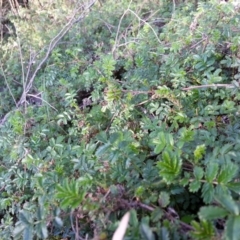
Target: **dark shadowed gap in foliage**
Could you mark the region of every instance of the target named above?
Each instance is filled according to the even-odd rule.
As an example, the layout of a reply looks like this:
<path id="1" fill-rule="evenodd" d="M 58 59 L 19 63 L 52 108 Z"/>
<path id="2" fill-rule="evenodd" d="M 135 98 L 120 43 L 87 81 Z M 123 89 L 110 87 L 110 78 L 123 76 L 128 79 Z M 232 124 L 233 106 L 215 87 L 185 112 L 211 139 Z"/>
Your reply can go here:
<path id="1" fill-rule="evenodd" d="M 77 93 L 76 99 L 77 103 L 80 108 L 84 108 L 91 105 L 92 103 L 91 99 L 90 98 L 91 94 L 93 90 L 93 89 L 92 87 L 89 91 L 85 90 L 79 90 Z"/>

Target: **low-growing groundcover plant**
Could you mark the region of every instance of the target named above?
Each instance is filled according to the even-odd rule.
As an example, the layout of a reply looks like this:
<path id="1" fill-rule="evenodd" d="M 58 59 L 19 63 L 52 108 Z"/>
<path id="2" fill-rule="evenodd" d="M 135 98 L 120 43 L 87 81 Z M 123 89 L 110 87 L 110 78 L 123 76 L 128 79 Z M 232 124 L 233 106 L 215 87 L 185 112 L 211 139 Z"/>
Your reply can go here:
<path id="1" fill-rule="evenodd" d="M 143 2 L 122 0 L 118 1 L 42 1 L 30 2 L 26 5 L 14 5 L 11 0 L 2 12 L 4 27 L 1 34 L 0 61 L 0 116 L 0 239 L 113 239 L 171 239 L 239 239 L 240 209 L 239 201 L 240 185 L 239 178 L 240 136 L 239 79 L 240 5 L 233 1 L 188 1 L 148 0 Z M 6 20 L 9 26 L 6 34 Z"/>

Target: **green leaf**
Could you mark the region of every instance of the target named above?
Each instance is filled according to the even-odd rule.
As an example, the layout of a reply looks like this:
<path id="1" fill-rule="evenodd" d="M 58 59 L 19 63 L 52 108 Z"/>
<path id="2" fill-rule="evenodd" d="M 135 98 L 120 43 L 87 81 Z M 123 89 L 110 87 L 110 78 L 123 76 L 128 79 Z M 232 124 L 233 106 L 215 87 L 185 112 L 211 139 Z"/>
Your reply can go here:
<path id="1" fill-rule="evenodd" d="M 199 223 L 195 221 L 192 221 L 191 223 L 194 228 L 194 229 L 191 233 L 191 234 L 193 237 L 193 239 L 209 240 L 213 239 L 212 238 L 215 234 L 214 228 L 211 222 L 204 220 L 203 220 Z"/>
<path id="2" fill-rule="evenodd" d="M 194 138 L 195 132 L 193 130 L 187 129 L 184 127 L 180 129 L 180 141 L 186 142 L 190 142 L 194 140 Z"/>
<path id="3" fill-rule="evenodd" d="M 222 146 L 220 151 L 221 155 L 224 155 L 228 153 L 233 147 L 233 145 L 231 144 L 224 144 L 226 145 Z"/>
<path id="4" fill-rule="evenodd" d="M 143 238 L 147 240 L 155 240 L 155 237 L 152 231 L 149 227 L 149 226 L 143 223 L 141 223 L 140 227 L 140 231 Z"/>
<path id="5" fill-rule="evenodd" d="M 231 190 L 237 193 L 238 194 L 240 194 L 240 182 L 229 182 L 231 183 L 227 183 L 226 186 L 227 187 Z"/>
<path id="6" fill-rule="evenodd" d="M 172 188 L 170 192 L 172 195 L 180 194 L 184 192 L 186 190 L 182 187 L 180 186 L 176 186 Z"/>
<path id="7" fill-rule="evenodd" d="M 184 187 L 188 185 L 190 180 L 190 176 L 191 177 L 189 173 L 185 172 L 184 173 L 184 177 L 185 178 L 181 179 L 180 184 Z"/>
<path id="8" fill-rule="evenodd" d="M 154 149 L 154 153 L 157 154 L 158 154 L 166 147 L 167 143 L 166 138 L 166 134 L 163 132 L 161 132 L 157 135 L 159 136 L 155 139 L 153 139 L 153 143 L 156 145 Z"/>
<path id="9" fill-rule="evenodd" d="M 161 142 L 159 143 L 158 143 L 154 149 L 154 153 L 157 154 L 159 154 L 161 152 L 163 152 L 161 151 L 165 148 L 166 144 L 167 143 Z"/>
<path id="10" fill-rule="evenodd" d="M 97 140 L 101 142 L 106 144 L 107 143 L 108 143 L 107 135 L 106 132 L 102 131 L 98 134 L 97 133 L 96 139 L 97 137 Z"/>
<path id="11" fill-rule="evenodd" d="M 56 194 L 56 198 L 60 199 L 61 206 L 64 208 L 75 208 L 79 206 L 83 199 L 86 193 L 84 186 L 80 186 L 82 187 L 80 190 L 79 184 L 80 183 L 75 180 L 73 180 L 69 182 L 68 181 L 66 178 L 62 185 L 57 185 L 56 188 L 57 189 Z"/>
<path id="12" fill-rule="evenodd" d="M 104 71 L 105 74 L 110 77 L 111 76 L 113 71 L 115 68 L 116 61 L 115 60 L 111 55 L 107 55 L 103 57 L 102 62 L 103 60 L 102 65 L 102 67 Z"/>
<path id="13" fill-rule="evenodd" d="M 216 163 L 209 163 L 207 166 L 207 168 L 205 174 L 206 179 L 208 182 L 212 182 L 216 177 L 218 172 L 218 164 Z"/>
<path id="14" fill-rule="evenodd" d="M 19 221 L 16 225 L 16 226 L 13 231 L 13 237 L 16 239 L 18 239 L 23 232 L 26 227 L 27 226 L 23 224 Z"/>
<path id="15" fill-rule="evenodd" d="M 29 214 L 23 210 L 21 210 L 19 214 L 19 218 L 21 222 L 25 224 L 27 226 L 31 224 L 30 221 L 29 223 L 30 218 Z"/>
<path id="16" fill-rule="evenodd" d="M 223 218 L 226 216 L 227 216 L 228 213 L 229 212 L 224 209 L 220 207 L 214 206 L 209 206 L 205 207 L 202 207 L 199 212 L 198 214 L 201 219 L 210 220 L 218 219 Z"/>
<path id="17" fill-rule="evenodd" d="M 138 197 L 142 197 L 143 193 L 146 191 L 144 187 L 143 186 L 139 186 L 135 191 L 135 196 Z"/>
<path id="18" fill-rule="evenodd" d="M 229 194 L 229 189 L 225 186 L 227 185 L 218 184 L 215 188 L 215 193 L 218 197 L 219 194 L 219 196 Z"/>
<path id="19" fill-rule="evenodd" d="M 169 133 L 170 134 L 168 134 L 165 136 L 167 140 L 167 143 L 171 146 L 173 147 L 174 146 L 174 142 L 173 135 Z"/>
<path id="20" fill-rule="evenodd" d="M 237 173 L 238 171 L 238 167 L 237 165 L 230 162 L 229 162 L 221 168 L 220 172 L 217 177 L 218 184 L 219 183 L 225 184 L 231 181 Z"/>
<path id="21" fill-rule="evenodd" d="M 55 217 L 54 220 L 59 227 L 63 226 L 63 222 L 61 218 L 59 217 Z"/>
<path id="22" fill-rule="evenodd" d="M 23 240 L 32 240 L 33 238 L 33 230 L 32 226 L 28 226 L 24 229 Z"/>
<path id="23" fill-rule="evenodd" d="M 156 222 L 157 222 L 162 218 L 163 214 L 163 210 L 161 208 L 157 207 L 158 208 L 155 208 L 153 212 L 151 214 L 151 221 Z"/>
<path id="24" fill-rule="evenodd" d="M 198 146 L 197 146 L 194 152 L 194 160 L 196 163 L 201 159 L 202 159 L 204 155 L 206 150 L 206 146 L 204 145 L 200 145 Z"/>
<path id="25" fill-rule="evenodd" d="M 208 203 L 212 202 L 214 194 L 214 189 L 213 184 L 209 183 L 204 183 L 202 189 L 202 196 L 205 203 Z"/>
<path id="26" fill-rule="evenodd" d="M 239 215 L 239 209 L 237 204 L 232 198 L 230 195 L 223 195 L 219 196 L 220 195 L 216 196 L 215 197 L 216 201 L 220 203 L 222 206 L 223 207 L 228 211 L 233 214 L 238 215 Z"/>
<path id="27" fill-rule="evenodd" d="M 161 240 L 170 240 L 169 233 L 169 232 L 166 227 L 162 227 L 160 230 L 160 231 L 159 235 Z"/>
<path id="28" fill-rule="evenodd" d="M 139 226 L 139 224 L 137 214 L 135 209 L 132 209 L 130 212 L 130 224 L 135 227 Z"/>
<path id="29" fill-rule="evenodd" d="M 101 146 L 97 149 L 96 153 L 95 153 L 97 157 L 98 157 L 104 154 L 111 146 L 111 145 L 112 144 L 109 143 L 105 144 Z"/>
<path id="30" fill-rule="evenodd" d="M 43 239 L 47 238 L 48 236 L 48 231 L 46 225 L 46 223 L 44 222 L 39 222 L 36 226 L 39 236 Z"/>
<path id="31" fill-rule="evenodd" d="M 201 182 L 197 180 L 192 181 L 189 185 L 189 191 L 192 192 L 196 192 L 200 189 L 201 185 Z"/>
<path id="32" fill-rule="evenodd" d="M 193 172 L 194 175 L 197 180 L 201 180 L 203 178 L 204 172 L 202 168 L 197 166 L 195 166 Z"/>
<path id="33" fill-rule="evenodd" d="M 226 224 L 225 236 L 226 238 L 224 239 L 229 240 L 239 240 L 240 234 L 240 216 L 230 216 L 227 221 Z"/>
<path id="34" fill-rule="evenodd" d="M 174 152 L 168 151 L 164 151 L 162 155 L 162 161 L 158 161 L 157 165 L 160 170 L 160 175 L 166 182 L 170 182 L 176 178 L 180 173 L 181 172 L 182 160 Z"/>
<path id="35" fill-rule="evenodd" d="M 158 201 L 161 207 L 164 208 L 168 206 L 170 202 L 170 197 L 168 193 L 166 192 L 161 192 L 159 196 L 159 200 Z"/>

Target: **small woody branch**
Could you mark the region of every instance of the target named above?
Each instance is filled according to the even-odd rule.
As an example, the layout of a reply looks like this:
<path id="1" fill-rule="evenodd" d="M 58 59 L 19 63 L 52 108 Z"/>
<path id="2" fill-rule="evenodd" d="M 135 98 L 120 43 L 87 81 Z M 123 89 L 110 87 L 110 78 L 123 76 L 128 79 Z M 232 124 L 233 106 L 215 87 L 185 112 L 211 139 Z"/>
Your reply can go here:
<path id="1" fill-rule="evenodd" d="M 181 89 L 186 91 L 195 89 L 210 88 L 214 87 L 221 88 L 232 88 L 236 87 L 235 85 L 231 84 L 208 84 L 204 85 L 196 86 L 192 86 L 185 88 L 183 88 Z"/>

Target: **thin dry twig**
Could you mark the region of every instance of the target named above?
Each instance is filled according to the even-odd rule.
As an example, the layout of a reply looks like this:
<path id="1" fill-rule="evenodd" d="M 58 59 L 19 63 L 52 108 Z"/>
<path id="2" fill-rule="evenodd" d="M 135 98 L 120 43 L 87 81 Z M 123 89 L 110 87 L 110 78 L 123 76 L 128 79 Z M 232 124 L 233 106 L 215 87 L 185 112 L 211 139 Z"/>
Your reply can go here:
<path id="1" fill-rule="evenodd" d="M 195 86 L 191 86 L 186 88 L 182 88 L 182 90 L 186 91 L 196 89 L 208 88 L 215 87 L 219 88 L 218 87 L 229 88 L 233 88 L 237 87 L 232 84 L 207 84 L 205 85 Z"/>
<path id="2" fill-rule="evenodd" d="M 126 11 L 124 11 L 123 15 L 121 17 L 118 25 L 117 32 L 115 39 L 115 41 L 112 51 L 113 56 L 115 56 L 115 53 L 118 47 L 124 45 L 126 45 L 126 43 L 124 44 L 119 44 L 119 37 L 120 33 L 119 35 L 121 25 L 124 18 L 127 13 L 129 12 L 135 16 L 138 20 L 141 23 L 145 24 L 151 29 L 155 36 L 158 42 L 161 44 L 161 42 L 156 32 L 152 26 L 145 20 L 139 17 L 137 13 L 135 13 L 132 9 L 131 11 L 130 6 L 132 2 L 131 0 Z"/>
<path id="3" fill-rule="evenodd" d="M 9 85 L 5 74 L 2 66 L 2 63 L 0 64 L 3 76 L 5 82 L 9 92 L 16 106 L 17 106 L 17 102 L 13 94 Z"/>
<path id="4" fill-rule="evenodd" d="M 24 90 L 20 99 L 18 103 L 17 102 L 17 106 L 19 106 L 26 102 L 26 98 L 29 91 L 31 90 L 32 86 L 32 85 L 37 74 L 45 62 L 46 62 L 54 48 L 56 47 L 59 42 L 66 34 L 72 27 L 75 24 L 83 19 L 86 15 L 91 7 L 95 4 L 96 0 L 93 0 L 88 6 L 84 7 L 84 9 L 81 15 L 76 19 L 76 16 L 81 9 L 82 11 L 83 6 L 81 6 L 75 10 L 74 14 L 68 22 L 56 36 L 51 40 L 44 58 L 42 60 L 37 66 L 35 70 L 29 80 L 27 78 L 24 88 Z M 31 67 L 33 66 L 28 66 Z"/>
<path id="5" fill-rule="evenodd" d="M 78 214 L 74 214 L 74 211 L 71 211 L 70 215 L 70 219 L 72 230 L 74 231 L 75 235 L 75 239 L 78 240 L 83 240 L 85 239 L 79 236 L 78 223 L 78 219 L 77 215 Z M 74 216 L 75 215 L 75 228 L 74 225 L 73 218 Z"/>
<path id="6" fill-rule="evenodd" d="M 139 202 L 138 205 L 142 208 L 150 211 L 154 211 L 155 209 L 154 208 L 143 203 Z"/>
<path id="7" fill-rule="evenodd" d="M 147 210 L 151 211 L 151 212 L 155 210 L 156 209 L 152 207 L 147 205 L 148 204 L 144 204 L 140 202 L 138 202 L 138 206 L 139 206 Z M 176 221 L 181 225 L 179 226 L 181 226 L 185 228 L 187 230 L 191 230 L 195 229 L 191 226 L 179 220 Z M 169 215 L 168 211 L 167 213 L 166 211 L 166 215 Z"/>
<path id="8" fill-rule="evenodd" d="M 0 187 L 0 192 L 4 190 L 5 189 L 5 185 L 3 186 L 2 187 L 1 189 Z"/>
<path id="9" fill-rule="evenodd" d="M 49 57 L 51 53 L 58 44 L 59 42 L 66 34 L 72 27 L 72 26 L 80 21 L 85 18 L 91 7 L 95 4 L 97 0 L 91 0 L 91 2 L 86 6 L 84 6 L 84 10 L 82 11 L 83 7 L 82 5 L 75 10 L 71 18 L 68 22 L 56 36 L 51 40 L 47 49 L 47 51 L 44 57 L 41 61 L 36 67 L 31 76 L 30 75 L 33 66 L 36 59 L 41 50 L 38 54 L 30 52 L 29 62 L 27 72 L 25 76 L 24 68 L 23 57 L 20 46 L 20 40 L 17 35 L 20 57 L 20 58 L 22 69 L 22 82 L 23 92 L 19 101 L 17 102 L 14 97 L 12 93 L 3 70 L 2 70 L 5 81 L 8 89 L 14 101 L 17 108 L 22 105 L 25 104 L 25 108 L 26 110 L 27 99 L 26 101 L 27 96 L 31 96 L 33 95 L 29 94 L 30 89 L 31 91 L 32 85 L 36 76 L 43 65 L 47 60 Z M 1 120 L 0 118 L 0 126 L 4 124 L 11 113 L 13 111 L 9 111 Z M 53 106 L 41 98 L 41 100 L 55 110 L 56 110 Z M 81 9 L 82 12 L 80 16 L 76 18 L 76 16 Z M 35 96 L 34 96 L 36 98 L 40 98 Z"/>
<path id="10" fill-rule="evenodd" d="M 4 116 L 1 120 L 0 118 L 0 126 L 4 124 L 5 123 L 12 112 L 11 110 L 10 112 L 9 112 L 5 115 Z"/>
<path id="11" fill-rule="evenodd" d="M 207 37 L 203 37 L 201 40 L 191 46 L 190 49 L 195 49 L 196 47 L 197 46 L 201 43 L 205 41 L 206 39 L 207 41 Z"/>
<path id="12" fill-rule="evenodd" d="M 45 100 L 43 98 L 39 97 L 36 95 L 31 94 L 27 94 L 27 96 L 33 97 L 40 100 L 45 103 L 49 106 L 56 111 L 58 110 L 55 108 Z"/>

